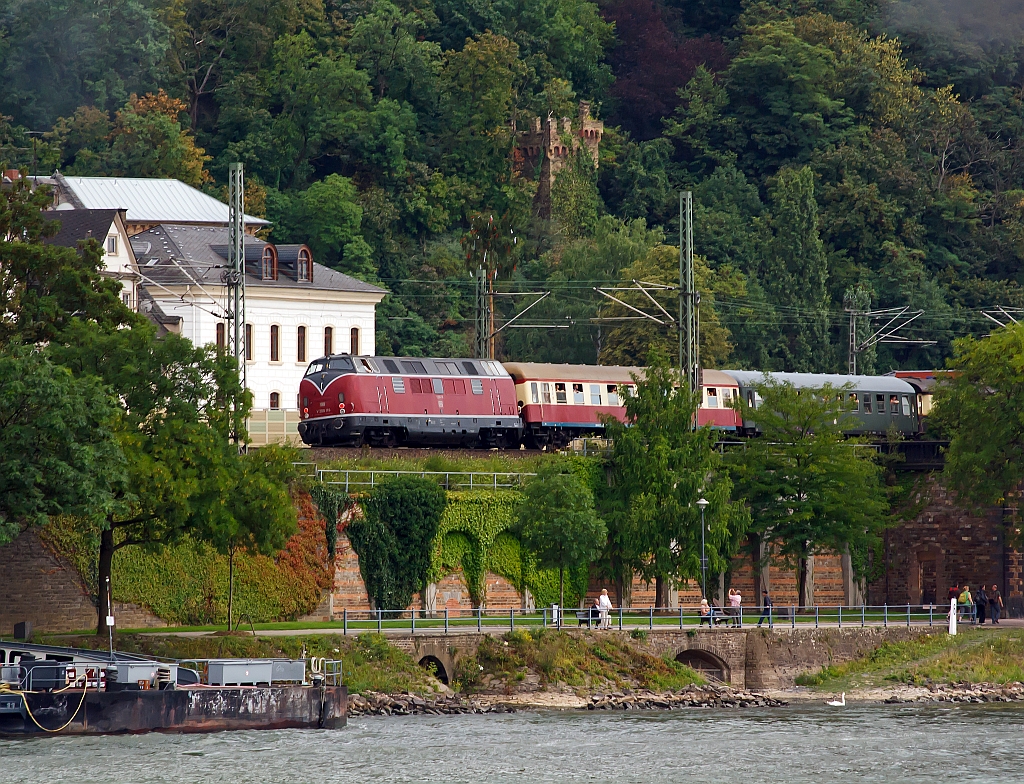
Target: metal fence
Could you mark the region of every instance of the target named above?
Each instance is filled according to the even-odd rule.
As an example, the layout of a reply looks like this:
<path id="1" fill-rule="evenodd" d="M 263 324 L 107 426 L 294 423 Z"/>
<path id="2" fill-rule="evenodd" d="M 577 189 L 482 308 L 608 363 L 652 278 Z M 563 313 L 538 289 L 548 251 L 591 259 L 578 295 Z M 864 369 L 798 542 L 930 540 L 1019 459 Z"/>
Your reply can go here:
<path id="1" fill-rule="evenodd" d="M 527 479 L 536 475 L 532 473 L 498 472 L 449 472 L 353 469 L 316 469 L 316 478 L 325 484 L 341 486 L 347 491 L 371 488 L 385 480 L 398 476 L 415 476 L 434 480 L 447 490 L 485 490 L 516 489 L 521 487 Z"/>
<path id="2" fill-rule="evenodd" d="M 803 607 L 794 605 L 765 608 L 716 608 L 703 616 L 699 607 L 655 608 L 613 608 L 603 614 L 590 608 L 581 609 L 552 607 L 536 609 L 443 608 L 435 611 L 417 610 L 342 610 L 340 622 L 343 633 L 368 631 L 404 633 L 445 634 L 455 631 L 474 631 L 526 628 L 599 628 L 625 630 L 717 629 L 748 628 L 753 625 L 770 628 L 799 628 L 889 626 L 944 627 L 948 622 L 948 607 L 937 605 L 877 605 L 842 606 L 838 605 Z M 965 605 L 960 612 L 960 623 L 975 623 L 974 607 Z"/>

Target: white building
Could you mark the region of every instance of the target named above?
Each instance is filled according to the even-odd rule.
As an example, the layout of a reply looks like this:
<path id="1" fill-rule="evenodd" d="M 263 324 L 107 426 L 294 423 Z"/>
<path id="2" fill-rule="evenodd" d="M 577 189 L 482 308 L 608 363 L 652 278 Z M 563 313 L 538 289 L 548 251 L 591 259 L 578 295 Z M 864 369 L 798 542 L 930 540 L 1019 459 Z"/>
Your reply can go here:
<path id="1" fill-rule="evenodd" d="M 198 344 L 226 343 L 228 337 L 226 273 L 229 217 L 227 204 L 179 181 L 167 179 L 64 176 L 56 172 L 52 178 L 36 178 L 54 188 L 53 217 L 69 227 L 65 243 L 73 247 L 79 239 L 104 234 L 106 272 L 124 281 L 123 297 L 164 330 L 178 333 Z M 375 353 L 375 308 L 387 291 L 317 264 L 306 245 L 273 245 L 249 235 L 245 239 L 246 257 L 247 385 L 254 395 L 253 414 L 248 427 L 254 445 L 283 440 L 298 441 L 298 384 L 309 361 L 326 353 Z M 247 235 L 271 226 L 267 220 L 247 215 L 244 220 Z M 105 214 L 114 216 L 101 229 Z"/>
<path id="2" fill-rule="evenodd" d="M 299 383 L 310 360 L 331 353 L 373 353 L 375 344 L 375 308 L 387 291 L 316 263 L 306 245 L 275 245 L 253 237 L 246 237 L 246 317 L 245 334 L 247 385 L 254 395 L 254 414 L 249 426 L 254 445 L 287 436 L 290 441 L 297 438 Z M 156 226 L 131 237 L 143 287 L 162 317 L 179 320 L 177 331 L 197 344 L 226 345 L 232 325 L 227 319 L 229 291 L 223 280 L 227 271 L 228 228 L 172 224 Z"/>
<path id="3" fill-rule="evenodd" d="M 91 210 L 82 209 L 48 213 L 47 217 L 60 223 L 59 231 L 54 237 L 44 240 L 50 244 L 76 248 L 80 242 L 95 239 L 103 250 L 104 267 L 100 274 L 122 281 L 121 298 L 130 309 L 138 309 L 139 297 L 138 285 L 140 278 L 125 222 L 125 211 L 115 209 Z"/>

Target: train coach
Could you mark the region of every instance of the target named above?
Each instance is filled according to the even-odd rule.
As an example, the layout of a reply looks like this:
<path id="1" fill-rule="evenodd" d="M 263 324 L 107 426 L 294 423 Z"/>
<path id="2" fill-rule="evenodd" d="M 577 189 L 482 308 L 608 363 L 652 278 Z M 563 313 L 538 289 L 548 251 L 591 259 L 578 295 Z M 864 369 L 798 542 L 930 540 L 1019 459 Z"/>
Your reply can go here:
<path id="1" fill-rule="evenodd" d="M 438 446 L 495 447 L 519 446 L 523 426 L 517 410 L 514 382 L 500 363 L 491 360 L 333 355 L 311 361 L 299 386 L 300 420 L 298 428 L 301 439 L 308 445 Z"/>
<path id="2" fill-rule="evenodd" d="M 562 447 L 575 438 L 602 434 L 605 428 L 604 417 L 610 416 L 623 422 L 625 415 L 625 397 L 635 393 L 636 378 L 642 378 L 644 369 L 639 367 L 574 365 L 538 363 L 504 363 L 505 368 L 514 380 L 517 404 L 522 419 L 524 444 L 529 448 Z M 736 430 L 740 425 L 739 415 L 732 407 L 732 401 L 739 392 L 738 382 L 720 371 L 704 369 L 702 398 L 698 414 L 698 424 L 726 430 Z"/>
<path id="3" fill-rule="evenodd" d="M 856 376 L 829 374 L 788 373 L 772 373 L 771 378 L 778 382 L 787 383 L 798 389 L 819 389 L 827 385 L 843 389 L 853 426 L 845 432 L 851 435 L 884 435 L 893 427 L 905 436 L 914 436 L 922 432 L 921 416 L 918 409 L 918 399 L 916 389 L 905 380 L 892 376 Z M 760 401 L 755 387 L 768 379 L 761 371 L 726 370 L 721 372 L 736 381 L 739 393 L 749 406 L 756 407 Z M 755 423 L 748 420 L 740 423 L 740 431 L 748 435 L 755 435 L 757 431 Z"/>

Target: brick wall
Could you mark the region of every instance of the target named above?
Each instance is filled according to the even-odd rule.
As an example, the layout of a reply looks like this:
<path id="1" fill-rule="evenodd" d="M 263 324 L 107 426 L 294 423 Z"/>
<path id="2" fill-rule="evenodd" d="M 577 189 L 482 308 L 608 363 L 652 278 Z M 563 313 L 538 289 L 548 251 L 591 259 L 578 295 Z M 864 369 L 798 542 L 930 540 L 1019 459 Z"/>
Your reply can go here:
<path id="1" fill-rule="evenodd" d="M 27 531 L 12 542 L 0 548 L 0 632 L 11 635 L 15 622 L 31 621 L 36 631 L 57 632 L 94 629 L 97 621 L 96 608 L 81 584 L 78 576 L 71 567 L 62 563 L 48 551 L 34 531 Z M 137 605 L 115 602 L 113 607 L 117 627 L 122 628 L 158 627 L 165 625 L 163 621 L 144 608 Z"/>
<path id="2" fill-rule="evenodd" d="M 998 508 L 965 508 L 943 484 L 940 475 L 923 476 L 910 501 L 912 507 L 919 509 L 914 518 L 886 533 L 881 576 L 869 585 L 868 602 L 874 604 L 918 604 L 927 599 L 942 603 L 948 600 L 948 590 L 951 585 L 998 584 L 1005 598 L 1020 594 L 1020 555 L 1011 549 L 1004 547 L 1002 510 Z"/>

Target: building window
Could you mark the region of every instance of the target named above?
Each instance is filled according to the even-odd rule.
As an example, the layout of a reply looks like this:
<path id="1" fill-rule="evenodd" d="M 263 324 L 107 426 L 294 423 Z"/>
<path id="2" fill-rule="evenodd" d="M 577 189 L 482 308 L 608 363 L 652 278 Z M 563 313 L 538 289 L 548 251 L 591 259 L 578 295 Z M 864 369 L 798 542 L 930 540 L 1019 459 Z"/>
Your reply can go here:
<path id="1" fill-rule="evenodd" d="M 306 326 L 299 326 L 297 329 L 297 362 L 306 362 Z"/>
<path id="2" fill-rule="evenodd" d="M 275 410 L 280 409 L 280 393 L 276 392 L 272 392 L 270 395 L 270 409 Z"/>
<path id="3" fill-rule="evenodd" d="M 106 251 L 108 255 L 117 255 L 118 251 L 118 239 L 116 235 L 112 235 L 107 237 Z"/>
<path id="4" fill-rule="evenodd" d="M 122 295 L 122 301 L 124 305 L 130 309 L 132 307 L 131 298 L 131 294 L 128 292 L 124 292 Z"/>
<path id="5" fill-rule="evenodd" d="M 333 352 L 333 328 L 328 326 L 324 328 L 324 356 L 330 356 Z"/>
<path id="6" fill-rule="evenodd" d="M 312 260 L 309 251 L 304 248 L 299 250 L 297 262 L 297 280 L 311 282 L 312 280 Z"/>
<path id="7" fill-rule="evenodd" d="M 353 355 L 357 355 L 360 353 L 359 348 L 359 328 L 352 327 L 350 334 L 350 353 Z"/>
<path id="8" fill-rule="evenodd" d="M 216 345 L 219 350 L 223 351 L 226 347 L 226 325 L 222 322 L 216 323 Z"/>
<path id="9" fill-rule="evenodd" d="M 280 329 L 278 325 L 271 325 L 270 330 L 270 362 L 276 362 L 280 361 L 279 345 Z"/>
<path id="10" fill-rule="evenodd" d="M 268 245 L 263 247 L 262 260 L 262 280 L 277 280 L 277 264 L 276 255 L 272 246 Z"/>
<path id="11" fill-rule="evenodd" d="M 253 345 L 253 325 L 247 323 L 245 326 L 245 336 L 244 341 L 245 361 L 253 361 L 253 354 L 254 350 Z"/>

